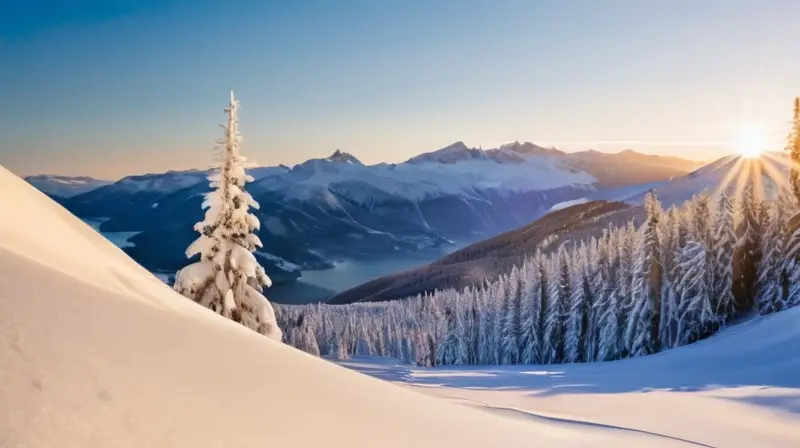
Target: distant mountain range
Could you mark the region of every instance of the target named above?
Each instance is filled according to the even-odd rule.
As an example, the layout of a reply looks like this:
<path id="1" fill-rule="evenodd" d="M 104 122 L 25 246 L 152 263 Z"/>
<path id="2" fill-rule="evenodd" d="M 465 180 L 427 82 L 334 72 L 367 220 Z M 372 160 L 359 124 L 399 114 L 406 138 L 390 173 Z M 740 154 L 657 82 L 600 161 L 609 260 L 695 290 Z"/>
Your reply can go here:
<path id="1" fill-rule="evenodd" d="M 765 199 L 775 198 L 780 190 L 788 185 L 788 163 L 784 153 L 770 153 L 760 158 L 752 159 L 735 156 L 724 157 L 687 174 L 664 181 L 645 184 L 646 188 L 622 188 L 610 190 L 619 196 L 620 202 L 598 201 L 571 201 L 555 207 L 552 212 L 527 225 L 466 247 L 422 267 L 381 277 L 334 295 L 327 302 L 333 304 L 393 300 L 449 288 L 461 289 L 508 272 L 526 256 L 538 250 L 545 252 L 557 249 L 560 245 L 598 236 L 610 225 L 617 226 L 632 222 L 637 226 L 644 220 L 644 211 L 640 205 L 648 191 L 652 191 L 664 207 L 679 206 L 697 194 L 704 193 L 713 196 L 723 191 L 735 199 L 745 187 L 751 186 Z M 607 160 L 605 155 L 583 153 L 583 161 L 594 158 L 599 161 Z M 609 163 L 598 162 L 601 170 L 608 169 Z"/>
<path id="2" fill-rule="evenodd" d="M 25 177 L 25 180 L 41 191 L 52 197 L 67 198 L 89 192 L 103 186 L 111 184 L 113 181 L 101 180 L 83 176 L 79 177 L 74 177 L 54 175 L 37 175 Z"/>
<path id="3" fill-rule="evenodd" d="M 265 244 L 261 258 L 268 272 L 278 283 L 298 278 L 302 269 L 327 269 L 336 258 L 375 259 L 439 250 L 453 241 L 477 241 L 526 224 L 565 202 L 626 197 L 696 169 L 699 163 L 672 157 L 643 155 L 630 150 L 612 155 L 590 151 L 567 153 L 529 143 L 514 142 L 495 149 L 475 149 L 458 142 L 444 148 L 416 156 L 403 163 L 366 165 L 350 154 L 338 150 L 326 158 L 308 160 L 293 167 L 281 166 L 256 168 L 250 171 L 256 180 L 247 188 L 262 207 L 257 213 L 262 223 L 260 238 Z M 184 250 L 196 236 L 191 226 L 202 218 L 202 195 L 209 190 L 206 171 L 194 170 L 132 176 L 76 194 L 58 192 L 35 177 L 27 179 L 81 218 L 105 218 L 99 229 L 105 232 L 140 232 L 128 240 L 134 245 L 124 249 L 138 262 L 152 271 L 173 272 L 185 264 Z"/>

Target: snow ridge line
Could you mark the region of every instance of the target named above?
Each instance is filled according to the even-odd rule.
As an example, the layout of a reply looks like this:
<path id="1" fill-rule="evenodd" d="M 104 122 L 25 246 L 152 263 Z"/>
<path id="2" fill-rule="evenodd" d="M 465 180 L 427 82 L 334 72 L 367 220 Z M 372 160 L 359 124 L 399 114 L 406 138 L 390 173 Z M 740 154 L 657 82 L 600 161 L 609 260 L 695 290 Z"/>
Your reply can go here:
<path id="1" fill-rule="evenodd" d="M 684 443 L 695 446 L 699 446 L 707 448 L 717 448 L 711 445 L 678 437 L 635 428 L 633 428 L 571 418 L 554 416 L 510 407 L 505 407 L 493 406 L 485 402 L 477 400 L 454 396 L 442 396 L 441 398 L 450 400 L 455 402 L 460 401 L 471 403 L 490 412 L 521 414 L 522 418 L 544 420 L 563 424 L 584 426 L 637 433 L 650 436 L 667 439 Z"/>

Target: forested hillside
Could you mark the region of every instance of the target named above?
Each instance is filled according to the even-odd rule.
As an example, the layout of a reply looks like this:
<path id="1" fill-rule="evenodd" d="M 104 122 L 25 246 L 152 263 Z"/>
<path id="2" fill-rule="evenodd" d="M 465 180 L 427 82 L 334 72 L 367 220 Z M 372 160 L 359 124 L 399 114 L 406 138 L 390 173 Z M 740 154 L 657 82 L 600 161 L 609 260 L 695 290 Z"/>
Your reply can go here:
<path id="1" fill-rule="evenodd" d="M 700 194 L 682 207 L 664 211 L 652 195 L 645 200 L 645 222 L 638 228 L 632 224 L 605 230 L 600 237 L 581 242 L 558 244 L 558 249 L 548 254 L 540 249 L 523 260 L 509 273 L 475 287 L 443 290 L 392 303 L 279 307 L 276 311 L 288 343 L 308 352 L 344 358 L 355 354 L 390 356 L 420 365 L 475 364 L 536 364 L 603 361 L 650 354 L 704 339 L 737 320 L 785 309 L 800 304 L 800 265 L 797 261 L 800 233 L 793 230 L 791 217 L 797 213 L 796 202 L 786 192 L 776 201 L 762 202 L 749 186 L 734 203 L 725 193 L 713 199 Z"/>
<path id="2" fill-rule="evenodd" d="M 618 202 L 594 201 L 576 205 L 552 212 L 530 224 L 464 248 L 423 267 L 382 277 L 337 294 L 330 298 L 327 303 L 332 304 L 394 300 L 449 288 L 462 289 L 509 272 L 514 265 L 519 264 L 530 254 L 539 250 L 547 254 L 566 242 L 577 241 L 600 236 L 606 227 L 624 225 L 633 220 L 638 226 L 644 216 L 643 209 Z"/>

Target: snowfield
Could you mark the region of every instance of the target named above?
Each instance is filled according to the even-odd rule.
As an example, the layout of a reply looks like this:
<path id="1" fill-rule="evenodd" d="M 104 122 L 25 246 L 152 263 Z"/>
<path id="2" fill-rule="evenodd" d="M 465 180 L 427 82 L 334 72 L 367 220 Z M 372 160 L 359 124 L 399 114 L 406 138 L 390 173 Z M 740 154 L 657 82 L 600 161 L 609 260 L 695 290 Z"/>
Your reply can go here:
<path id="1" fill-rule="evenodd" d="M 0 166 L 0 350 L 0 447 L 379 447 L 720 446 L 800 446 L 800 308 L 741 325 L 700 344 L 655 356 L 607 364 L 489 369 L 407 369 L 384 363 L 350 364 L 377 378 L 404 383 L 403 388 L 326 362 L 259 335 L 181 297 L 80 220 Z"/>
<path id="2" fill-rule="evenodd" d="M 472 367 L 416 368 L 401 365 L 386 359 L 357 359 L 340 363 L 350 368 L 431 395 L 525 421 L 555 423 L 579 430 L 591 429 L 605 432 L 647 435 L 647 439 L 666 446 L 673 442 L 680 442 L 685 446 L 738 447 L 800 447 L 800 308 L 795 308 L 733 326 L 704 341 L 654 355 L 606 363 L 537 366 L 533 365 Z"/>
<path id="3" fill-rule="evenodd" d="M 661 446 L 660 441 L 640 435 L 571 427 L 551 422 L 529 422 L 490 414 L 419 394 L 339 367 L 259 335 L 181 297 L 88 226 L 29 185 L 0 166 L 0 206 L 4 212 L 0 230 L 0 446 L 18 447 L 254 447 L 277 446 L 306 447 L 429 446 L 480 447 L 620 445 Z"/>

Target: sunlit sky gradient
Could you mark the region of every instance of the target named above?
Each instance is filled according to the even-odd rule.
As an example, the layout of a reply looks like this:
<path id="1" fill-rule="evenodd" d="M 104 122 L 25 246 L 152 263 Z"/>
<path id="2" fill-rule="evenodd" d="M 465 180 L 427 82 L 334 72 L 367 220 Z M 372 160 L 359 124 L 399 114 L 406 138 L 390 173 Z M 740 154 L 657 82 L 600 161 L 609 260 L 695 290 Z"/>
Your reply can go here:
<path id="1" fill-rule="evenodd" d="M 0 163 L 18 173 L 87 174 L 111 179 L 127 174 L 208 166 L 230 88 L 242 102 L 240 118 L 246 153 L 262 164 L 293 164 L 308 158 L 326 156 L 339 147 L 367 162 L 397 161 L 462 140 L 469 145 L 491 147 L 513 140 L 527 140 L 571 150 L 593 148 L 610 151 L 628 148 L 707 160 L 733 151 L 730 144 L 745 127 L 760 127 L 773 150 L 782 148 L 794 96 L 800 93 L 800 61 L 796 56 L 799 3 L 787 0 L 557 1 L 508 1 L 432 0 L 272 1 L 24 0 L 0 4 Z"/>

